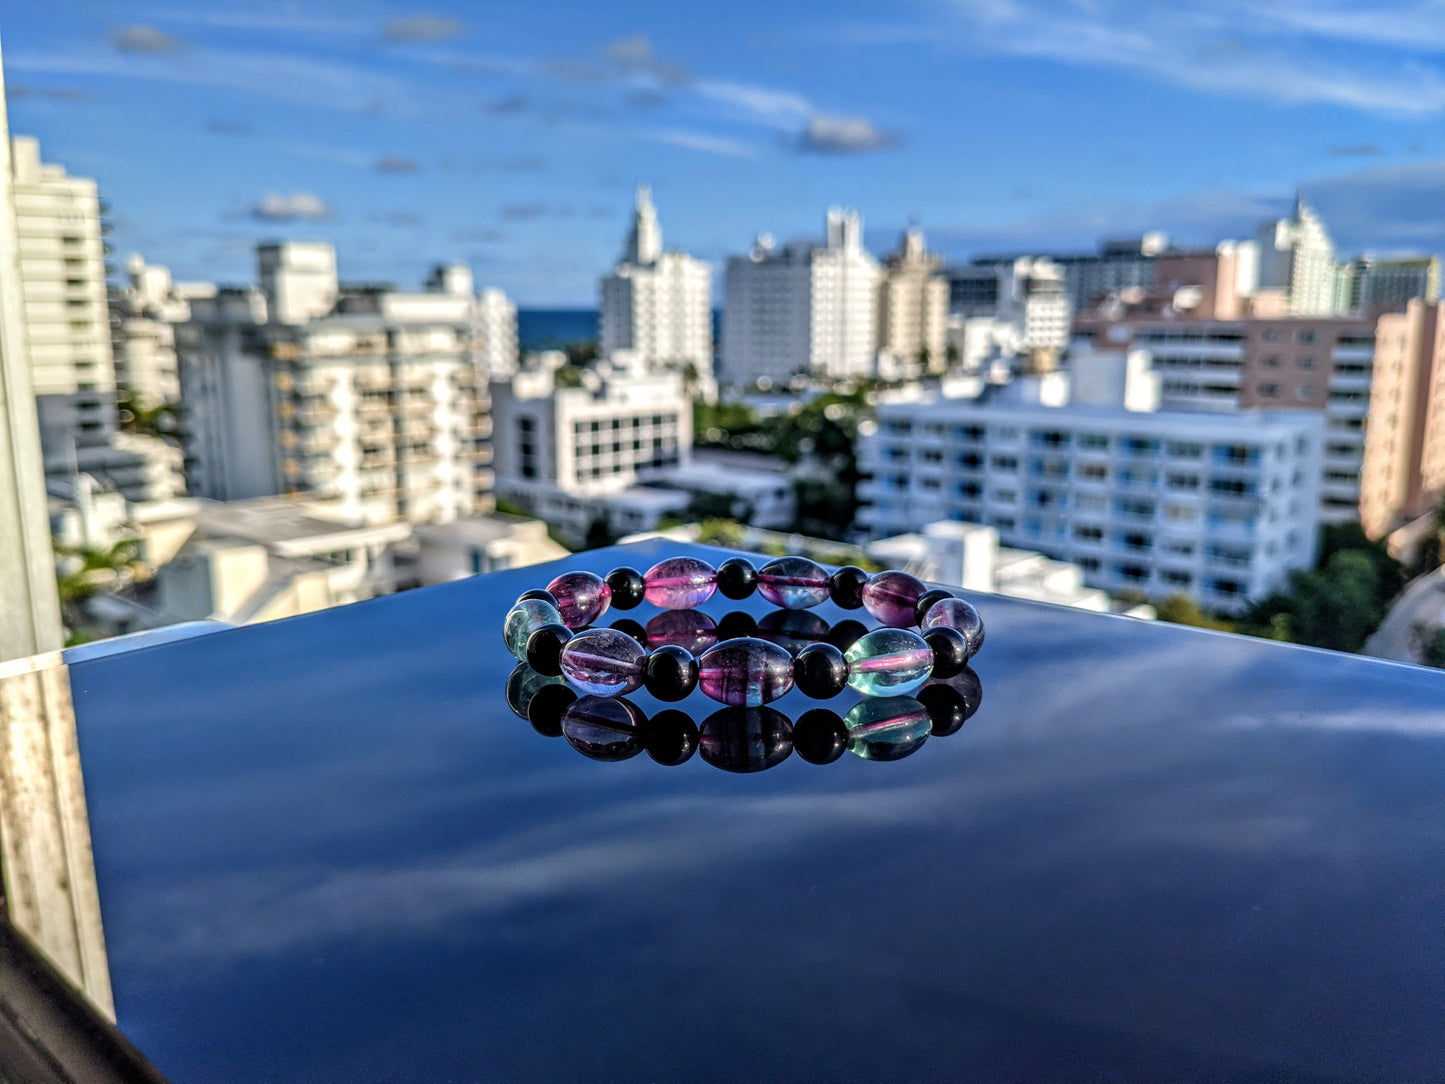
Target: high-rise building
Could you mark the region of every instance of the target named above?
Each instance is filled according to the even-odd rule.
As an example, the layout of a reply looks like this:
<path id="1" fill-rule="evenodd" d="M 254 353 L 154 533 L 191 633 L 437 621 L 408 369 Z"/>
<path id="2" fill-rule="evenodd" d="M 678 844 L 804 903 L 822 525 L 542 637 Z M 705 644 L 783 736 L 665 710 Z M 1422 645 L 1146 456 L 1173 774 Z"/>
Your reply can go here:
<path id="1" fill-rule="evenodd" d="M 911 228 L 904 235 L 897 251 L 887 257 L 880 282 L 878 316 L 878 348 L 902 362 L 911 363 L 926 357 L 925 370 L 941 371 L 946 361 L 946 325 L 949 295 L 948 281 L 941 273 L 942 257 L 927 252 L 922 232 Z"/>
<path id="2" fill-rule="evenodd" d="M 1161 232 L 1150 232 L 1138 238 L 1104 241 L 1097 253 L 1047 253 L 1042 256 L 1062 269 L 1064 288 L 1073 311 L 1086 311 L 1104 298 L 1121 290 L 1151 286 L 1154 282 L 1155 260 L 1169 249 L 1169 238 Z M 968 283 L 977 281 L 971 274 L 976 269 L 1009 267 L 1025 256 L 1035 260 L 1040 254 L 982 255 L 974 259 L 971 267 L 950 270 L 952 286 L 951 311 L 965 316 L 986 315 L 986 313 L 962 311 L 973 289 Z"/>
<path id="3" fill-rule="evenodd" d="M 1149 375 L 1125 365 L 1116 403 L 1069 401 L 1069 374 L 1020 377 L 1006 387 L 986 390 L 976 398 L 902 395 L 880 402 L 877 430 L 860 441 L 860 468 L 870 477 L 859 485 L 859 523 L 874 538 L 915 531 L 942 519 L 984 524 L 997 530 L 1000 542 L 1078 565 L 1089 585 L 1113 592 L 1135 589 L 1154 597 L 1183 593 L 1212 609 L 1234 613 L 1279 587 L 1291 571 L 1314 563 L 1322 426 L 1317 414 L 1257 411 L 1227 414 L 1127 409 L 1126 402 L 1148 406 L 1149 394 L 1132 394 L 1129 378 Z M 1095 389 L 1119 380 L 1091 381 Z M 1110 363 L 1107 353 L 1092 360 Z"/>
<path id="4" fill-rule="evenodd" d="M 327 502 L 339 514 L 362 522 L 445 522 L 484 507 L 491 489 L 490 436 L 475 298 L 468 292 L 444 292 L 447 281 L 460 291 L 461 278 L 443 275 L 427 293 L 403 293 L 387 287 L 341 287 L 334 278 L 335 255 L 327 244 L 260 246 L 261 288 L 222 288 L 214 298 L 191 301 L 191 319 L 178 337 L 190 483 L 194 494 L 224 501 L 292 492 Z"/>
<path id="5" fill-rule="evenodd" d="M 1370 537 L 1378 537 L 1407 521 L 1428 512 L 1445 490 L 1445 305 L 1417 300 L 1409 301 L 1405 312 L 1381 315 L 1376 332 L 1374 380 L 1365 435 L 1360 520 Z"/>
<path id="6" fill-rule="evenodd" d="M 189 320 L 191 299 L 214 297 L 216 287 L 207 283 L 174 283 L 167 267 L 146 264 L 139 255 L 132 255 L 127 264 L 127 285 L 111 290 L 112 338 L 117 385 L 139 403 L 151 407 L 178 402 L 180 395 L 179 369 L 175 348 L 175 327 Z"/>
<path id="7" fill-rule="evenodd" d="M 485 288 L 478 296 L 476 308 L 477 322 L 481 336 L 481 362 L 483 370 L 489 379 L 505 378 L 515 372 L 518 362 L 518 331 L 516 306 L 500 288 Z"/>
<path id="8" fill-rule="evenodd" d="M 1389 305 L 1404 307 L 1409 301 L 1419 299 L 1429 304 L 1440 298 L 1441 288 L 1441 266 L 1439 257 L 1430 256 L 1387 260 L 1376 260 L 1368 257 L 1359 261 L 1361 284 L 1358 293 L 1360 306 Z"/>
<path id="9" fill-rule="evenodd" d="M 747 386 L 763 379 L 779 385 L 799 376 L 844 378 L 870 375 L 876 366 L 878 265 L 862 246 L 862 222 L 856 211 L 828 210 L 826 244 L 794 243 L 777 250 L 770 235 L 761 235 L 749 255 L 730 258 L 727 264 L 723 321 L 722 371 L 725 382 Z"/>
<path id="10" fill-rule="evenodd" d="M 1257 235 L 1260 255 L 1259 270 L 1259 288 L 1263 290 L 1280 290 L 1286 295 L 1288 312 L 1296 316 L 1330 315 L 1336 312 L 1336 268 L 1333 244 L 1323 223 L 1302 196 L 1298 196 L 1291 217 L 1261 223 Z"/>
<path id="11" fill-rule="evenodd" d="M 62 628 L 50 536 L 43 463 L 26 325 L 27 307 L 20 276 L 20 252 L 16 228 L 16 208 L 12 187 L 13 173 L 3 81 L 0 75 L 0 614 L 0 662 L 61 648 Z"/>
<path id="12" fill-rule="evenodd" d="M 600 285 L 600 346 L 603 357 L 619 351 L 630 351 L 651 367 L 692 366 L 701 377 L 711 379 L 713 354 L 711 302 L 712 274 L 709 265 L 682 252 L 663 250 L 662 234 L 648 185 L 637 187 L 634 217 L 623 256 Z"/>

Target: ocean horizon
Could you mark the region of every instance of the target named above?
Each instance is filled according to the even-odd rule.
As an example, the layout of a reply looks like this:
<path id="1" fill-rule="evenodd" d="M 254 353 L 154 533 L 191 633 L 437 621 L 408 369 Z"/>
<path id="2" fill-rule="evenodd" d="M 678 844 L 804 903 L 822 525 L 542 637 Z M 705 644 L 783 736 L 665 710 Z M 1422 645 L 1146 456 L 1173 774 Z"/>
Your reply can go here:
<path id="1" fill-rule="evenodd" d="M 599 339 L 598 310 L 594 308 L 519 308 L 517 315 L 519 349 L 524 353 L 550 349 L 559 349 L 571 343 L 583 341 L 595 341 Z M 713 334 L 715 343 L 720 339 L 720 308 L 713 310 Z"/>

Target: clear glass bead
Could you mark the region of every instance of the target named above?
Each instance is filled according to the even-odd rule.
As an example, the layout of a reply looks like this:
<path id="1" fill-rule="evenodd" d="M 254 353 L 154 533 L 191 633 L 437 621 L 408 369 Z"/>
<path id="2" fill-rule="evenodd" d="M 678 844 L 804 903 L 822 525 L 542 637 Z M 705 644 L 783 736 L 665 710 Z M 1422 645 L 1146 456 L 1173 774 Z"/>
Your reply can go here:
<path id="1" fill-rule="evenodd" d="M 770 561 L 757 572 L 757 592 L 773 604 L 789 609 L 804 609 L 819 605 L 829 599 L 829 574 L 817 563 L 803 557 L 785 557 Z"/>
<path id="2" fill-rule="evenodd" d="M 981 616 L 975 607 L 963 599 L 952 598 L 941 600 L 930 607 L 924 619 L 924 629 L 941 626 L 951 627 L 960 633 L 968 644 L 970 657 L 978 652 L 984 642 L 984 628 Z"/>
<path id="3" fill-rule="evenodd" d="M 725 704 L 741 707 L 755 707 L 775 700 L 787 693 L 793 686 L 793 668 L 791 656 L 783 649 L 764 640 L 749 637 L 720 643 L 704 652 L 699 661 L 699 686 L 708 697 Z"/>
<path id="4" fill-rule="evenodd" d="M 643 666 L 647 653 L 638 642 L 623 632 L 608 628 L 584 630 L 571 638 L 562 649 L 560 663 L 562 672 L 572 686 L 581 692 L 595 696 L 616 696 L 639 688 L 643 681 Z"/>
<path id="5" fill-rule="evenodd" d="M 933 652 L 918 633 L 903 628 L 886 628 L 872 631 L 855 641 L 843 654 L 849 666 L 849 686 L 866 696 L 895 696 L 910 693 L 921 687 L 929 677 L 933 663 Z"/>
<path id="6" fill-rule="evenodd" d="M 546 590 L 555 598 L 564 623 L 570 629 L 581 628 L 594 623 L 608 609 L 611 595 L 610 588 L 600 576 L 590 572 L 579 571 L 562 574 L 548 584 Z"/>
<path id="7" fill-rule="evenodd" d="M 628 701 L 610 697 L 582 696 L 566 707 L 562 715 L 561 727 L 564 737 L 575 749 L 592 759 L 605 762 L 623 761 L 636 755 L 643 750 L 643 716 L 639 709 Z"/>
<path id="8" fill-rule="evenodd" d="M 693 610 L 665 610 L 648 621 L 645 629 L 648 647 L 652 649 L 665 645 L 678 646 L 698 656 L 718 642 L 717 625 L 709 615 Z"/>
<path id="9" fill-rule="evenodd" d="M 862 700 L 846 713 L 844 722 L 849 734 L 849 751 L 865 759 L 887 761 L 903 759 L 921 747 L 931 733 L 932 719 L 923 704 L 907 695 Z"/>
<path id="10" fill-rule="evenodd" d="M 557 608 L 539 599 L 524 599 L 515 604 L 508 613 L 504 622 L 504 641 L 511 655 L 525 662 L 527 640 L 542 624 L 562 624 L 562 616 Z"/>
<path id="11" fill-rule="evenodd" d="M 926 586 L 914 576 L 900 571 L 888 571 L 874 575 L 861 591 L 864 608 L 882 624 L 897 628 L 905 628 L 915 625 L 917 620 L 915 608 L 918 601 L 927 590 Z"/>
<path id="12" fill-rule="evenodd" d="M 643 575 L 645 587 L 644 596 L 647 602 L 662 609 L 672 610 L 693 608 L 708 600 L 716 591 L 717 575 L 712 565 L 694 557 L 678 557 L 665 560 L 655 565 Z"/>

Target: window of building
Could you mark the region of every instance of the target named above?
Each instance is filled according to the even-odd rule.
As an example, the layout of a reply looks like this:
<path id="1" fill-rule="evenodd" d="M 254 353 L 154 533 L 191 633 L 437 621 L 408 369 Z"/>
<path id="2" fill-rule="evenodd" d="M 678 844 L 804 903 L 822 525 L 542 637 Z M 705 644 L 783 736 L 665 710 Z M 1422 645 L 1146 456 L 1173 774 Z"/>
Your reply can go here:
<path id="1" fill-rule="evenodd" d="M 1299 343 L 1314 343 L 1317 338 L 1317 334 L 1315 330 L 1311 329 L 1300 329 L 1295 332 L 1295 341 Z"/>
<path id="2" fill-rule="evenodd" d="M 1204 451 L 1204 446 L 1196 443 L 1180 442 L 1168 442 L 1166 449 L 1167 454 L 1172 457 L 1194 459 L 1200 458 Z"/>
<path id="3" fill-rule="evenodd" d="M 1078 469 L 1080 479 L 1092 482 L 1101 482 L 1107 479 L 1108 470 L 1104 464 L 1094 463 L 1081 463 Z"/>
<path id="4" fill-rule="evenodd" d="M 1300 401 L 1309 401 L 1313 396 L 1313 389 L 1308 385 L 1297 385 L 1294 390 L 1294 397 Z"/>
<path id="5" fill-rule="evenodd" d="M 1272 382 L 1267 382 L 1259 385 L 1258 392 L 1264 396 L 1277 396 L 1279 391 L 1279 384 Z"/>
<path id="6" fill-rule="evenodd" d="M 1103 530 L 1097 526 L 1081 525 L 1075 527 L 1073 533 L 1075 539 L 1082 542 L 1091 543 L 1103 542 Z"/>
<path id="7" fill-rule="evenodd" d="M 1280 366 L 1281 362 L 1280 356 L 1271 354 L 1262 359 L 1262 364 L 1267 367 L 1276 368 Z"/>
<path id="8" fill-rule="evenodd" d="M 1093 574 L 1098 572 L 1101 567 L 1101 562 L 1099 558 L 1090 556 L 1084 556 L 1077 559 L 1075 563 L 1079 566 L 1081 570 L 1088 574 Z"/>
<path id="9" fill-rule="evenodd" d="M 1016 457 L 1010 456 L 994 456 L 992 460 L 992 465 L 995 470 L 1010 471 L 1016 470 L 1018 466 L 1018 461 Z"/>
<path id="10" fill-rule="evenodd" d="M 1078 436 L 1078 445 L 1081 449 L 1090 450 L 1106 450 L 1109 446 L 1109 439 L 1107 435 L 1092 433 L 1083 433 Z"/>
<path id="11" fill-rule="evenodd" d="M 1308 370 L 1312 371 L 1316 369 L 1316 361 L 1314 357 L 1310 356 L 1303 356 L 1296 359 L 1296 366 L 1303 370 Z"/>
<path id="12" fill-rule="evenodd" d="M 1192 581 L 1192 575 L 1186 571 L 1171 569 L 1161 570 L 1160 577 L 1162 582 L 1168 585 L 1178 587 L 1188 587 Z"/>
<path id="13" fill-rule="evenodd" d="M 1281 329 L 1273 328 L 1264 330 L 1262 334 L 1263 341 L 1273 343 L 1279 342 L 1283 340 L 1283 333 Z"/>

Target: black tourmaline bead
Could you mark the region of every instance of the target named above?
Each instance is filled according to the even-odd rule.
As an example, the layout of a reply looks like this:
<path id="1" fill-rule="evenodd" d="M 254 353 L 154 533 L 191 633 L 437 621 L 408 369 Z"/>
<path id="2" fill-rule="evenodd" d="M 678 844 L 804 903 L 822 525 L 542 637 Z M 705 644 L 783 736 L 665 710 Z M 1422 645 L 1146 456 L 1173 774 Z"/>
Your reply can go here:
<path id="1" fill-rule="evenodd" d="M 544 601 L 556 608 L 556 599 L 547 591 L 540 589 L 535 589 L 524 592 L 517 600 L 519 602 L 529 599 L 535 599 Z"/>
<path id="2" fill-rule="evenodd" d="M 644 728 L 644 748 L 653 760 L 665 766 L 678 766 L 690 759 L 698 748 L 700 734 L 695 723 L 685 712 L 675 709 L 666 709 L 652 716 Z"/>
<path id="3" fill-rule="evenodd" d="M 756 588 L 757 580 L 756 570 L 750 562 L 741 558 L 734 558 L 726 561 L 717 568 L 717 590 L 728 599 L 739 600 L 752 596 Z"/>
<path id="4" fill-rule="evenodd" d="M 793 726 L 793 745 L 796 752 L 807 762 L 819 765 L 829 764 L 840 758 L 848 748 L 848 732 L 842 719 L 834 712 L 825 708 L 814 708 L 803 714 Z"/>
<path id="5" fill-rule="evenodd" d="M 870 580 L 868 572 L 855 566 L 843 566 L 833 573 L 829 581 L 829 588 L 832 601 L 842 608 L 852 610 L 862 607 L 862 589 Z"/>
<path id="6" fill-rule="evenodd" d="M 577 699 L 577 694 L 568 686 L 560 684 L 550 684 L 542 687 L 532 698 L 528 706 L 527 719 L 536 731 L 546 737 L 559 737 L 562 733 L 562 718 L 566 708 Z"/>
<path id="7" fill-rule="evenodd" d="M 645 584 L 643 577 L 638 571 L 629 567 L 619 567 L 606 574 L 605 581 L 611 591 L 610 606 L 622 610 L 628 610 L 640 605 L 644 598 Z"/>
<path id="8" fill-rule="evenodd" d="M 827 641 L 841 651 L 845 650 L 869 631 L 868 627 L 861 622 L 853 619 L 845 619 L 832 626 L 827 636 Z"/>
<path id="9" fill-rule="evenodd" d="M 835 696 L 847 686 L 849 672 L 847 663 L 841 651 L 830 643 L 820 642 L 808 645 L 800 651 L 794 662 L 794 677 L 796 687 L 812 699 L 826 699 Z"/>
<path id="10" fill-rule="evenodd" d="M 931 735 L 945 737 L 956 733 L 964 724 L 971 713 L 964 697 L 949 684 L 939 682 L 926 685 L 915 694 L 916 699 L 926 708 L 932 721 Z"/>
<path id="11" fill-rule="evenodd" d="M 741 611 L 733 611 L 724 615 L 719 621 L 717 627 L 717 633 L 719 641 L 750 637 L 754 636 L 757 632 L 758 628 L 756 620 L 748 613 Z"/>
<path id="12" fill-rule="evenodd" d="M 962 672 L 970 656 L 969 646 L 963 635 L 951 627 L 938 626 L 927 630 L 923 634 L 923 638 L 933 652 L 934 658 L 931 676 L 935 678 L 951 678 Z"/>
<path id="13" fill-rule="evenodd" d="M 662 645 L 652 651 L 645 661 L 643 669 L 644 685 L 648 692 L 658 699 L 667 702 L 679 701 L 689 695 L 697 685 L 699 669 L 696 659 L 684 648 L 674 645 Z"/>
<path id="14" fill-rule="evenodd" d="M 610 623 L 610 628 L 624 633 L 645 647 L 647 646 L 647 635 L 644 626 L 636 620 L 629 618 L 620 618 Z"/>
<path id="15" fill-rule="evenodd" d="M 526 647 L 527 662 L 536 672 L 545 676 L 557 676 L 561 674 L 560 657 L 562 648 L 572 637 L 573 633 L 562 624 L 550 623 L 541 626 L 534 631 L 528 639 Z"/>
<path id="16" fill-rule="evenodd" d="M 929 609 L 937 602 L 954 597 L 951 592 L 939 589 L 933 589 L 922 595 L 918 600 L 915 606 L 915 623 L 921 627 L 923 621 Z"/>

